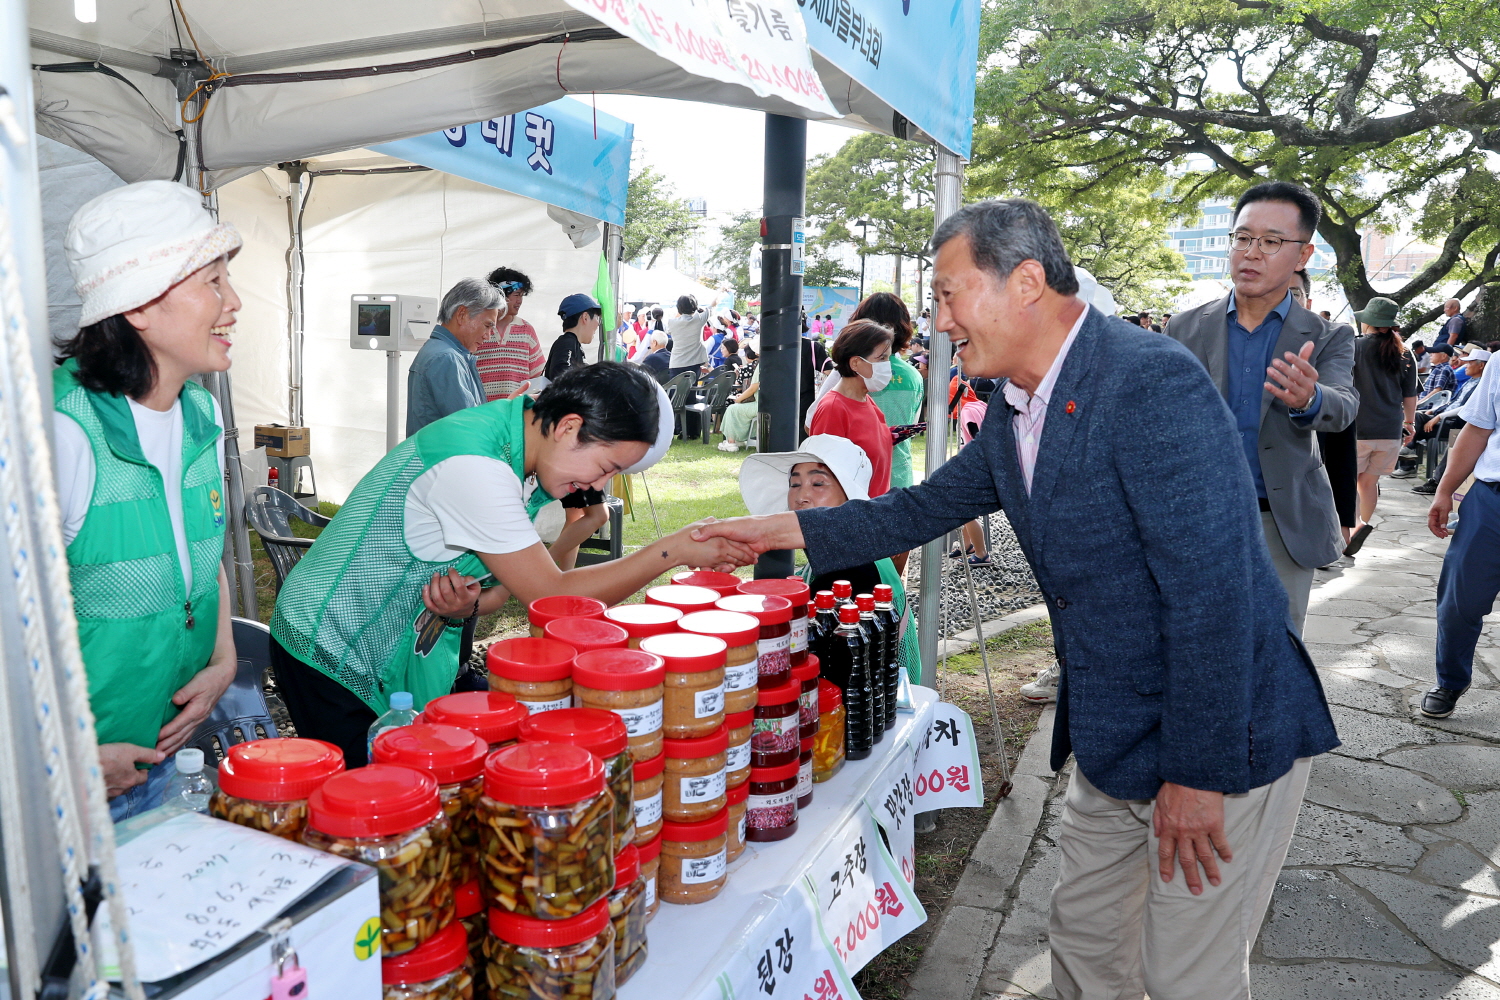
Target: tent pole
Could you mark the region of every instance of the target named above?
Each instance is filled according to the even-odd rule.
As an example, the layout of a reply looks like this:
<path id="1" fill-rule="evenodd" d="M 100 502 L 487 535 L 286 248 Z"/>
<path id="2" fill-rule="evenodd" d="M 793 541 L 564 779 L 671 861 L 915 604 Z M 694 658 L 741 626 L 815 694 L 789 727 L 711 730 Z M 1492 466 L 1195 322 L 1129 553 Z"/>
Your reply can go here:
<path id="1" fill-rule="evenodd" d="M 224 438 L 228 528 L 228 542 L 223 560 L 232 603 L 237 600 L 240 616 L 259 621 L 253 560 L 245 517 L 245 490 L 237 424 L 233 403 L 229 372 L 216 372 L 207 377 L 208 387 L 218 402 L 225 422 Z"/>
<path id="2" fill-rule="evenodd" d="M 279 164 L 289 178 L 288 215 L 290 242 L 288 252 L 288 296 L 289 314 L 288 423 L 292 426 L 303 426 L 303 368 L 305 263 L 302 220 L 309 182 L 307 165 L 299 161 Z"/>
<path id="3" fill-rule="evenodd" d="M 806 173 L 806 120 L 767 113 L 765 121 L 762 240 L 762 317 L 760 339 L 759 439 L 761 451 L 794 451 L 799 441 L 802 277 L 792 273 L 794 221 L 803 217 Z M 755 577 L 784 577 L 794 573 L 793 555 L 789 550 L 763 553 L 756 567 Z"/>
<path id="4" fill-rule="evenodd" d="M 599 360 L 606 360 L 606 343 L 614 346 L 611 340 L 618 325 L 621 307 L 620 288 L 620 258 L 623 251 L 622 243 L 623 237 L 622 228 L 616 224 L 604 223 L 607 276 L 610 284 L 615 316 L 605 317 L 606 326 L 601 326 L 600 347 Z"/>
<path id="5" fill-rule="evenodd" d="M 386 452 L 393 450 L 400 442 L 399 424 L 400 404 L 399 376 L 400 370 L 400 351 L 387 351 L 386 388 L 387 403 L 386 424 Z"/>

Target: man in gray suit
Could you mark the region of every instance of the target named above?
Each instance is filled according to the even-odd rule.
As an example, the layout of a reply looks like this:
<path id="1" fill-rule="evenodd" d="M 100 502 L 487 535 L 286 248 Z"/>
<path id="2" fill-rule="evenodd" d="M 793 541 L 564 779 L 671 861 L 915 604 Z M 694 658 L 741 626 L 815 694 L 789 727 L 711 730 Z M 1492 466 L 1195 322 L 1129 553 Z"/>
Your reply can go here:
<path id="1" fill-rule="evenodd" d="M 1352 385 L 1353 331 L 1348 326 L 1330 324 L 1294 302 L 1287 285 L 1310 259 L 1321 207 L 1313 193 L 1288 182 L 1266 182 L 1244 191 L 1237 204 L 1229 258 L 1233 290 L 1226 298 L 1191 308 L 1174 317 L 1164 332 L 1184 345 L 1202 361 L 1233 414 L 1259 499 L 1262 525 L 1274 566 L 1289 596 L 1290 616 L 1299 636 L 1302 632 L 1314 570 L 1339 558 L 1341 535 L 1331 487 L 1321 459 L 1315 432 L 1343 431 L 1355 419 L 1359 399 Z"/>

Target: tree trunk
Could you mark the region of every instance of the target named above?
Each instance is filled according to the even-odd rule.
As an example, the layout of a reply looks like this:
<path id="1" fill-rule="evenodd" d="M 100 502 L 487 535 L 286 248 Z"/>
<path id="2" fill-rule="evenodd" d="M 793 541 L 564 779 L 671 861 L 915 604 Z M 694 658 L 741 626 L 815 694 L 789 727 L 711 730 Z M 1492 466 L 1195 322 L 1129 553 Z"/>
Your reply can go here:
<path id="1" fill-rule="evenodd" d="M 1500 285 L 1488 284 L 1478 290 L 1470 308 L 1472 312 L 1467 337 L 1469 341 L 1484 344 L 1500 339 Z"/>
<path id="2" fill-rule="evenodd" d="M 902 266 L 903 258 L 899 254 L 894 257 L 893 284 L 893 292 L 898 299 L 902 297 Z"/>

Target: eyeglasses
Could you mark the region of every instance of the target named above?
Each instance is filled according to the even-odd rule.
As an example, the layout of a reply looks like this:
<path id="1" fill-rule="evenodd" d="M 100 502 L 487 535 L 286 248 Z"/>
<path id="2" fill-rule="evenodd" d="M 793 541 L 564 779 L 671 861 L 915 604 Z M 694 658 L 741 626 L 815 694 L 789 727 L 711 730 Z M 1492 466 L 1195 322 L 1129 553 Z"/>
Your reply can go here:
<path id="1" fill-rule="evenodd" d="M 1274 236 L 1253 237 L 1244 233 L 1236 233 L 1229 236 L 1229 244 L 1232 249 L 1239 252 L 1247 251 L 1253 243 L 1258 245 L 1262 253 L 1269 256 L 1278 253 L 1284 243 L 1305 243 L 1309 241 L 1301 240 L 1288 240 Z"/>

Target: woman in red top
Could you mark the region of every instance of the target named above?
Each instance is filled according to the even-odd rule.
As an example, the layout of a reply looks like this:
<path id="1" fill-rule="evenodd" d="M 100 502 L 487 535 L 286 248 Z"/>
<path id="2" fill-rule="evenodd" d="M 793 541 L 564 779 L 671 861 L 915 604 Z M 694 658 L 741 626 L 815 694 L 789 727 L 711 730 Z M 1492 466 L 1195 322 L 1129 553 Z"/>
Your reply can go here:
<path id="1" fill-rule="evenodd" d="M 869 394 L 885 387 L 890 381 L 893 331 L 872 321 L 856 321 L 844 326 L 829 352 L 840 376 L 839 383 L 816 402 L 810 428 L 811 434 L 828 434 L 845 438 L 862 447 L 873 465 L 868 495 L 873 498 L 889 491 L 893 442 L 884 415 Z"/>

